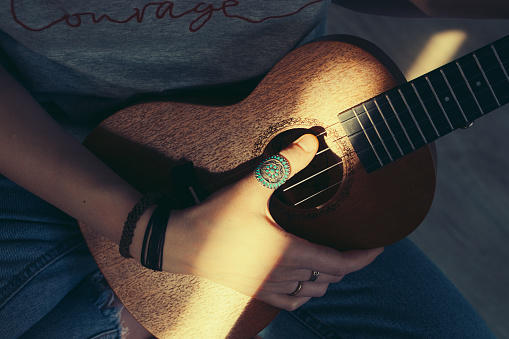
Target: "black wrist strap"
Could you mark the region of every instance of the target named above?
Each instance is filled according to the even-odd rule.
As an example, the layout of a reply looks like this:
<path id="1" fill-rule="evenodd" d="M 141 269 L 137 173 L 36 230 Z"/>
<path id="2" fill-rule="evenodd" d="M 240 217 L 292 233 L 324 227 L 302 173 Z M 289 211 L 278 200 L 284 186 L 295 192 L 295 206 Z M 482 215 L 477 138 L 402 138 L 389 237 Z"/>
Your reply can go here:
<path id="1" fill-rule="evenodd" d="M 143 266 L 156 271 L 162 271 L 163 253 L 167 226 L 171 212 L 170 207 L 163 205 L 158 205 L 152 214 L 146 229 L 143 241 L 140 261 Z"/>

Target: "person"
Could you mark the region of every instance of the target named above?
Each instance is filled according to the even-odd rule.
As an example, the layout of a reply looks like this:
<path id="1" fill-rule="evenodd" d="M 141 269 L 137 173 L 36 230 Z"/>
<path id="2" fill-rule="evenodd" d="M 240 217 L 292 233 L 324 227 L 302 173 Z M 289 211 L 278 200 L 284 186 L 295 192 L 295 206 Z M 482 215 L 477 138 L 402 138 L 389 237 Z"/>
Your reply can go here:
<path id="1" fill-rule="evenodd" d="M 274 2 L 246 1 L 109 1 L 40 1 L 10 0 L 0 14 L 0 39 L 2 68 L 0 72 L 0 169 L 1 177 L 0 240 L 0 334 L 1 338 L 140 337 L 148 336 L 115 301 L 85 245 L 75 220 L 80 220 L 119 244 L 126 217 L 143 195 L 96 158 L 71 133 L 74 127 L 88 127 L 136 97 L 153 94 L 168 96 L 188 95 L 217 86 L 228 95 L 248 92 L 252 87 L 242 85 L 264 74 L 292 49 L 324 34 L 328 0 Z M 266 205 L 272 191 L 260 185 L 252 174 L 219 191 L 195 207 L 170 213 L 161 269 L 175 273 L 200 275 L 285 310 L 261 334 L 264 338 L 327 337 L 407 337 L 493 338 L 485 324 L 435 266 L 408 239 L 382 249 L 339 252 L 285 233 L 269 216 Z M 509 5 L 504 1 L 489 0 L 482 2 L 418 0 L 364 1 L 334 1 L 337 5 L 371 13 L 417 17 L 509 17 Z M 291 165 L 293 175 L 310 163 L 317 149 L 317 139 L 307 134 L 281 152 Z M 139 217 L 128 251 L 137 261 L 142 260 L 143 237 L 155 204 Z M 198 267 L 192 258 L 202 245 L 200 235 L 214 228 L 214 253 Z M 320 272 L 315 281 L 308 281 L 314 272 Z M 270 238 L 272 249 L 263 246 Z"/>

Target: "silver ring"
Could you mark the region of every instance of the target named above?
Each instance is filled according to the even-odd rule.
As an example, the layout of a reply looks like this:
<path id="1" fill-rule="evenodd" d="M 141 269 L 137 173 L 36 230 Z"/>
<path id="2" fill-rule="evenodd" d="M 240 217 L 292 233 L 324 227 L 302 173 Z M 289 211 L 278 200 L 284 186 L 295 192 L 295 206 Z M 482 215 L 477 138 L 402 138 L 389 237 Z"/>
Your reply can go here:
<path id="1" fill-rule="evenodd" d="M 310 281 L 312 282 L 317 280 L 318 276 L 319 276 L 320 272 L 316 271 L 313 271 L 311 276 L 309 280 Z"/>
<path id="2" fill-rule="evenodd" d="M 295 291 L 287 295 L 292 296 L 296 296 L 301 290 L 303 285 L 303 281 L 299 281 L 298 284 L 298 285 Z"/>
<path id="3" fill-rule="evenodd" d="M 254 172 L 255 178 L 265 187 L 271 189 L 276 189 L 285 183 L 289 177 L 291 172 L 290 164 L 286 158 L 280 155 L 275 155 L 268 158 L 258 165 Z"/>

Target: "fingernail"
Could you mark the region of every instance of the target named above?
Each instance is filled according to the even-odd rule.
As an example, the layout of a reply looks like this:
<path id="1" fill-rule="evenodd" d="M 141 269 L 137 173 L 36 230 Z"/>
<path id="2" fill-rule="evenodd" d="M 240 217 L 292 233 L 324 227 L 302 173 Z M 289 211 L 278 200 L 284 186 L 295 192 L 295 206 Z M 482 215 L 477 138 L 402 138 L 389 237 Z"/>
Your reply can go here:
<path id="1" fill-rule="evenodd" d="M 315 151 L 316 147 L 316 141 L 314 137 L 308 134 L 302 136 L 294 142 L 294 144 L 298 144 L 303 150 L 309 153 Z"/>

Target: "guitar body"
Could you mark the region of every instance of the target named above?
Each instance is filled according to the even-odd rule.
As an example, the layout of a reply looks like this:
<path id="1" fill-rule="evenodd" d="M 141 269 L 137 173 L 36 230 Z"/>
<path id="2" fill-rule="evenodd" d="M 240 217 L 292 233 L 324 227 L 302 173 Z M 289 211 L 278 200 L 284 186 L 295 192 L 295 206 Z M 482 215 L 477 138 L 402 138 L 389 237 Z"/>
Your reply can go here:
<path id="1" fill-rule="evenodd" d="M 367 175 L 337 119 L 338 114 L 357 104 L 398 85 L 383 63 L 365 50 L 349 42 L 335 41 L 317 41 L 296 49 L 277 64 L 248 97 L 237 103 L 226 106 L 211 106 L 172 102 L 151 102 L 128 107 L 106 120 L 90 134 L 85 143 L 96 155 L 140 190 L 146 192 L 167 189 L 190 201 L 189 186 L 200 199 L 252 172 L 253 166 L 268 155 L 276 153 L 303 133 L 314 133 L 320 140 L 320 152 L 310 166 L 297 176 L 286 188 L 309 177 L 314 177 L 283 193 L 281 188 L 271 199 L 270 210 L 275 220 L 287 231 L 314 242 L 341 250 L 384 246 L 402 239 L 420 224 L 430 208 L 435 189 L 435 164 L 430 148 L 426 146 Z M 117 246 L 82 224 L 82 230 L 100 267 L 111 286 L 131 313 L 157 337 L 251 337 L 270 323 L 279 310 L 273 307 L 201 278 L 146 270 L 137 263 L 120 257 Z M 175 208 L 185 208 L 186 202 Z"/>

